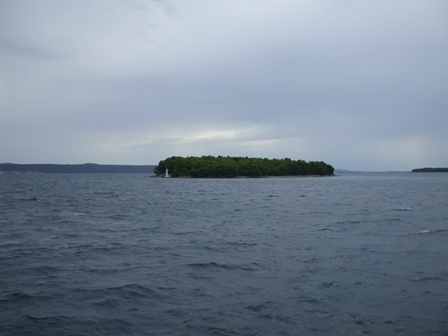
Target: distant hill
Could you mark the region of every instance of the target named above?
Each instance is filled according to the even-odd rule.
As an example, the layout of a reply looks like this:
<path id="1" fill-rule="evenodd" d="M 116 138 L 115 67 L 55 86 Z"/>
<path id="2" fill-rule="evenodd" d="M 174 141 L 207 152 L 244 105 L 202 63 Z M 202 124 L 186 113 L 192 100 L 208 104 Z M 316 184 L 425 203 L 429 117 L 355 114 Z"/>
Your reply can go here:
<path id="1" fill-rule="evenodd" d="M 132 173 L 153 174 L 155 166 L 153 165 L 103 165 L 91 163 L 81 164 L 24 164 L 4 163 L 0 163 L 0 172 L 17 172 L 24 173 L 28 172 L 37 173 Z"/>
<path id="2" fill-rule="evenodd" d="M 353 173 L 356 172 L 351 170 L 339 168 L 335 168 L 335 173 Z"/>
<path id="3" fill-rule="evenodd" d="M 413 169 L 412 172 L 448 172 L 448 167 L 442 168 L 435 168 L 428 167 L 424 168 L 421 168 Z"/>

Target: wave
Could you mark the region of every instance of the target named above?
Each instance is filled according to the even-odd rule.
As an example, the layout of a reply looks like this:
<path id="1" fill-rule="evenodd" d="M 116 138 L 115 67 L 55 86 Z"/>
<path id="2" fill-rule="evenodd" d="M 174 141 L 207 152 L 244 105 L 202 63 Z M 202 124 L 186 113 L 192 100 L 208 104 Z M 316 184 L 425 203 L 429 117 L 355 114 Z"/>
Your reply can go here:
<path id="1" fill-rule="evenodd" d="M 414 278 L 410 281 L 420 282 L 427 281 L 443 281 L 444 279 L 440 277 L 434 276 L 424 276 L 426 277 Z"/>
<path id="2" fill-rule="evenodd" d="M 35 197 L 32 197 L 28 198 L 20 198 L 19 201 L 26 202 L 34 202 L 39 201 L 39 198 Z"/>
<path id="3" fill-rule="evenodd" d="M 16 331 L 21 331 L 22 334 L 43 335 L 89 335 L 93 336 L 97 335 L 116 334 L 128 334 L 136 326 L 125 318 L 112 317 L 110 318 L 102 318 L 89 315 L 85 316 L 78 314 L 76 316 L 64 315 L 51 315 L 25 314 L 20 321 L 15 322 L 20 325 L 16 327 Z"/>
<path id="4" fill-rule="evenodd" d="M 426 229 L 406 234 L 403 235 L 431 235 L 443 233 L 448 231 L 448 229 Z"/>
<path id="5" fill-rule="evenodd" d="M 206 262 L 204 263 L 192 263 L 187 265 L 188 267 L 195 268 L 206 269 L 227 270 L 233 270 L 254 271 L 262 269 L 263 269 L 263 266 L 256 263 L 243 264 L 237 265 L 239 264 L 225 264 L 213 262 Z"/>
<path id="6" fill-rule="evenodd" d="M 398 211 L 411 211 L 414 209 L 411 207 L 398 207 L 400 208 L 395 208 L 391 210 Z"/>

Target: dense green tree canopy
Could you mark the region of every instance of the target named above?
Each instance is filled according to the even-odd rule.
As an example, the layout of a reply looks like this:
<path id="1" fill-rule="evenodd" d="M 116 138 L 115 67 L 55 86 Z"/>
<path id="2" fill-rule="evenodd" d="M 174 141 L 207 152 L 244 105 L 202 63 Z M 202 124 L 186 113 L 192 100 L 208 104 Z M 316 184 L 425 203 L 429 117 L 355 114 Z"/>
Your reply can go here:
<path id="1" fill-rule="evenodd" d="M 174 156 L 161 161 L 155 168 L 153 172 L 157 175 L 165 174 L 165 170 L 168 169 L 172 177 L 197 177 L 201 178 L 208 177 L 215 177 L 226 178 L 242 176 L 250 177 L 273 176 L 293 176 L 312 175 L 325 176 L 334 174 L 334 167 L 321 161 L 312 161 L 308 162 L 301 160 L 292 160 L 288 158 L 282 159 L 276 159 L 240 157 L 207 156 L 197 157 L 180 157 Z"/>
<path id="2" fill-rule="evenodd" d="M 429 167 L 425 168 L 421 168 L 413 169 L 412 172 L 448 172 L 448 167 L 440 167 L 436 168 Z"/>

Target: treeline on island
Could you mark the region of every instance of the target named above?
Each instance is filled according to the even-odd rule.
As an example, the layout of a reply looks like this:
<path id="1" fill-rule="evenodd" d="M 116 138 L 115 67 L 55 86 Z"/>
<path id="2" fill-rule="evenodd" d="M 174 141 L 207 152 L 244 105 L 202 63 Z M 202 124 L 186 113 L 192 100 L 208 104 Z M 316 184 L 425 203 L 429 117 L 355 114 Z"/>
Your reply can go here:
<path id="1" fill-rule="evenodd" d="M 312 161 L 308 162 L 301 160 L 293 160 L 288 158 L 280 159 L 276 159 L 220 156 L 184 157 L 174 156 L 161 161 L 155 168 L 154 173 L 158 176 L 164 176 L 167 168 L 171 177 L 182 177 L 205 178 L 210 177 L 221 178 L 244 177 L 283 176 L 305 176 L 309 175 L 326 176 L 330 176 L 334 174 L 334 167 L 321 161 Z"/>
<path id="2" fill-rule="evenodd" d="M 412 170 L 412 172 L 448 172 L 448 167 L 443 167 L 435 168 L 428 167 L 424 168 L 417 168 Z"/>

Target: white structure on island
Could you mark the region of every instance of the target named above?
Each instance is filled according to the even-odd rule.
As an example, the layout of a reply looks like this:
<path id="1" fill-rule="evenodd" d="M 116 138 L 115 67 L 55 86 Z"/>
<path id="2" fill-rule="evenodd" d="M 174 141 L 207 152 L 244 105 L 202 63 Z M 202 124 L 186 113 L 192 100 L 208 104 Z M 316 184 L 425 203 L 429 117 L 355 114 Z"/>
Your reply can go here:
<path id="1" fill-rule="evenodd" d="M 166 168 L 165 177 L 168 178 L 169 177 L 169 173 L 168 168 Z"/>

